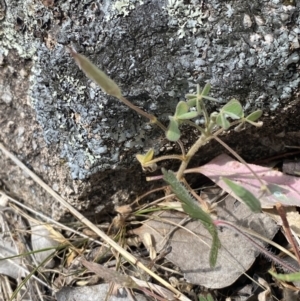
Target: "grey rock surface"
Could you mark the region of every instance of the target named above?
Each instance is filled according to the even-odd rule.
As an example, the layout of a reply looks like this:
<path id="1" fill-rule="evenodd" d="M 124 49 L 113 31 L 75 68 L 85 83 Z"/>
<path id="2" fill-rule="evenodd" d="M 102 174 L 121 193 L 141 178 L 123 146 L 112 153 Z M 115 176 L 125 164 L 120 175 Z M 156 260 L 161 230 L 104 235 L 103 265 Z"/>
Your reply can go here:
<path id="1" fill-rule="evenodd" d="M 112 296 L 108 297 L 110 288 L 110 284 L 103 283 L 98 285 L 81 287 L 65 287 L 60 290 L 56 295 L 57 301 L 66 301 L 70 300 L 85 301 L 105 300 L 114 301 L 129 301 L 133 298 L 127 297 L 125 292 L 116 296 Z M 145 301 L 147 300 L 144 296 L 140 295 L 136 295 L 135 298 L 139 301 Z"/>
<path id="2" fill-rule="evenodd" d="M 185 1 L 181 0 L 153 1 L 48 1 L 37 2 L 28 0 L 17 5 L 14 0 L 7 4 L 6 15 L 2 23 L 1 56 L 5 56 L 10 48 L 16 48 L 20 55 L 34 60 L 31 77 L 29 93 L 38 121 L 43 128 L 44 138 L 48 145 L 59 144 L 60 156 L 67 161 L 73 179 L 83 179 L 99 171 L 125 167 L 132 163 L 135 153 L 143 152 L 151 146 L 159 150 L 163 134 L 149 126 L 144 120 L 112 98 L 107 96 L 78 69 L 65 49 L 64 45 L 73 45 L 78 52 L 84 54 L 111 76 L 121 87 L 124 94 L 137 105 L 167 121 L 167 116 L 172 114 L 179 99 L 194 88 L 196 83 L 212 82 L 214 96 L 224 101 L 234 96 L 243 102 L 246 109 L 260 108 L 273 110 L 288 103 L 300 80 L 299 74 L 295 71 L 299 64 L 299 44 L 298 39 L 300 31 L 299 3 L 287 6 L 278 0 L 255 1 Z M 10 100 L 8 91 L 2 98 L 6 102 Z"/>

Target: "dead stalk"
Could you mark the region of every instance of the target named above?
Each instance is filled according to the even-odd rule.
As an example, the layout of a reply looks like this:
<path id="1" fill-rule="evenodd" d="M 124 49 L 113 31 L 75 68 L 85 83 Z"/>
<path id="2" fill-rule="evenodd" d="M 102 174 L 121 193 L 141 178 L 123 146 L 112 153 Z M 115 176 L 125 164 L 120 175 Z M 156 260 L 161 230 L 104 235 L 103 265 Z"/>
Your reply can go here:
<path id="1" fill-rule="evenodd" d="M 291 232 L 291 230 L 288 221 L 286 217 L 286 213 L 283 206 L 279 203 L 277 201 L 276 205 L 276 209 L 282 221 L 282 225 L 288 241 L 291 245 L 293 249 L 294 253 L 297 258 L 299 265 L 300 263 L 300 259 L 299 248 L 296 244 L 296 242 Z"/>

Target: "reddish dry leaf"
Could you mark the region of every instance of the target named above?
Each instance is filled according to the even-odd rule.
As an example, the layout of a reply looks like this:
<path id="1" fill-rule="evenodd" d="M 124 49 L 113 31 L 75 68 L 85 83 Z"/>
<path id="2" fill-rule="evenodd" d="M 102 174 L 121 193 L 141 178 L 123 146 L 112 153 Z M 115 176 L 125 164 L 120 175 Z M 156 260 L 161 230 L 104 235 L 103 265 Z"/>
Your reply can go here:
<path id="1" fill-rule="evenodd" d="M 203 166 L 193 169 L 193 171 L 201 173 L 208 177 L 223 189 L 241 201 L 243 201 L 235 196 L 227 185 L 222 181 L 221 177 L 226 177 L 233 181 L 235 181 L 248 190 L 259 199 L 263 208 L 272 208 L 278 201 L 284 206 L 300 206 L 300 178 L 290 176 L 269 168 L 252 164 L 248 164 L 256 173 L 262 181 L 262 182 L 266 184 L 271 193 L 264 193 L 261 189 L 261 185 L 245 165 L 233 159 L 227 155 L 222 154 Z"/>

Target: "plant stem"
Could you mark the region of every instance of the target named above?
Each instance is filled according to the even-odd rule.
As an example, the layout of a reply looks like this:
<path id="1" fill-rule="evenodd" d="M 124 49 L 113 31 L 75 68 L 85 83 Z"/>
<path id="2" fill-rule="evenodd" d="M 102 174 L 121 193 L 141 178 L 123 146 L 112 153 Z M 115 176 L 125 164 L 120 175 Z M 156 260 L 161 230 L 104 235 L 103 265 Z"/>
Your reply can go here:
<path id="1" fill-rule="evenodd" d="M 193 145 L 188 152 L 185 157 L 185 160 L 183 161 L 182 162 L 176 176 L 178 180 L 181 180 L 182 177 L 186 168 L 187 168 L 188 164 L 189 163 L 191 159 L 199 149 L 201 147 L 206 144 L 209 140 L 213 138 L 214 137 L 210 137 L 204 134 L 201 134 L 201 135 L 199 138 Z"/>
<path id="2" fill-rule="evenodd" d="M 205 212 L 209 212 L 209 207 L 208 203 L 201 198 L 200 195 L 197 194 L 190 186 L 185 179 L 184 177 L 183 180 L 183 181 L 188 190 L 201 205 L 201 207 Z"/>
<path id="3" fill-rule="evenodd" d="M 143 165 L 143 167 L 147 167 L 149 164 L 151 167 L 151 164 L 159 162 L 159 161 L 175 159 L 182 161 L 184 160 L 184 157 L 181 155 L 167 155 L 163 156 L 155 158 Z"/>
<path id="4" fill-rule="evenodd" d="M 299 264 L 300 264 L 300 256 L 298 247 L 292 234 L 291 231 L 288 221 L 286 217 L 286 213 L 283 206 L 279 203 L 277 201 L 276 205 L 276 209 L 282 221 L 282 225 L 286 235 L 286 237 L 288 241 L 291 245 L 296 256 Z"/>
<path id="5" fill-rule="evenodd" d="M 193 122 L 189 120 L 185 120 L 184 122 L 185 124 L 189 124 L 190 126 L 194 127 L 202 134 L 206 133 L 205 132 L 205 129 L 204 129 L 197 125 Z"/>
<path id="6" fill-rule="evenodd" d="M 218 130 L 213 134 L 212 134 L 210 130 L 205 132 L 201 130 L 200 130 L 202 134 L 201 135 L 198 139 L 193 145 L 188 152 L 177 173 L 177 178 L 179 181 L 182 177 L 187 166 L 191 159 L 199 149 L 201 147 L 207 143 L 213 138 L 218 137 L 216 136 L 220 134 L 225 130 L 222 128 Z M 239 121 L 236 121 L 231 124 L 231 126 L 239 123 Z M 261 179 L 260 182 L 261 184 Z"/>
<path id="7" fill-rule="evenodd" d="M 149 119 L 151 123 L 157 124 L 163 131 L 166 131 L 166 127 L 158 121 L 156 117 L 154 115 L 150 114 L 149 114 L 130 102 L 130 101 L 125 98 L 126 97 L 121 96 L 120 98 L 117 98 L 127 106 L 138 113 L 139 115 L 143 116 L 148 119 Z"/>
<path id="8" fill-rule="evenodd" d="M 237 232 L 244 237 L 250 242 L 263 254 L 268 258 L 282 267 L 288 271 L 292 272 L 296 272 L 298 271 L 295 267 L 291 266 L 286 262 L 281 259 L 277 256 L 267 250 L 259 244 L 252 238 L 239 229 L 238 227 L 229 222 L 222 220 L 214 220 L 213 223 L 217 226 L 222 226 L 233 229 L 233 230 Z"/>
<path id="9" fill-rule="evenodd" d="M 164 131 L 164 134 L 167 130 L 167 129 L 154 115 L 150 114 L 149 114 L 133 104 L 123 96 L 117 98 L 127 106 L 138 113 L 139 115 L 143 116 L 148 119 L 149 119 L 151 123 L 155 124 L 159 127 Z M 185 150 L 183 145 L 181 141 L 179 139 L 177 142 L 180 147 L 181 151 L 183 156 L 185 156 Z"/>

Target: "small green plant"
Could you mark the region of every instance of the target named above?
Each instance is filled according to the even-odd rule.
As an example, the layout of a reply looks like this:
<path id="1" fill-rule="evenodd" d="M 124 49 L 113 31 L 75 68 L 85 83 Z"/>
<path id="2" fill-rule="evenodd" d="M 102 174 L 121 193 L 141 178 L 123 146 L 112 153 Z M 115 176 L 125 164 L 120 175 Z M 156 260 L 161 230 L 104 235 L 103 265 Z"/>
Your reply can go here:
<path id="1" fill-rule="evenodd" d="M 212 245 L 210 253 L 210 265 L 215 266 L 219 249 L 221 245 L 218 236 L 217 228 L 214 224 L 212 219 L 208 213 L 201 209 L 197 202 L 191 195 L 188 191 L 178 180 L 172 171 L 167 171 L 163 169 L 162 171 L 164 175 L 164 180 L 170 185 L 172 190 L 180 200 L 183 204 L 182 205 L 183 210 L 192 218 L 200 220 L 204 226 L 212 236 Z"/>
<path id="2" fill-rule="evenodd" d="M 86 75 L 100 86 L 104 92 L 119 99 L 119 100 L 142 116 L 146 117 L 150 122 L 159 126 L 165 133 L 166 137 L 169 141 L 178 143 L 181 149 L 181 154 L 169 155 L 154 158 L 154 150 L 150 149 L 145 155 L 139 154 L 136 156 L 143 169 L 150 170 L 155 170 L 159 161 L 166 160 L 181 160 L 181 165 L 176 173 L 168 172 L 163 170 L 164 180 L 170 185 L 172 190 L 181 201 L 184 211 L 192 217 L 200 220 L 212 236 L 212 244 L 210 256 L 210 263 L 212 267 L 216 264 L 217 256 L 220 245 L 216 227 L 208 212 L 209 208 L 204 204 L 202 209 L 191 195 L 193 193 L 190 188 L 186 188 L 180 181 L 184 181 L 184 174 L 191 159 L 198 151 L 203 146 L 213 139 L 218 141 L 249 169 L 260 182 L 262 191 L 267 189 L 255 173 L 239 155 L 221 140 L 218 136 L 222 134 L 230 128 L 234 126 L 236 131 L 240 131 L 248 124 L 258 127 L 262 126 L 262 122 L 256 122 L 262 115 L 262 110 L 257 110 L 246 116 L 240 102 L 236 99 L 232 99 L 227 103 L 217 112 L 208 113 L 206 106 L 206 101 L 211 101 L 218 102 L 218 100 L 208 95 L 211 88 L 210 84 L 206 84 L 202 90 L 198 84 L 196 94 L 186 94 L 186 101 L 180 101 L 177 105 L 174 115 L 169 117 L 170 122 L 167 128 L 154 116 L 145 112 L 128 101 L 122 94 L 121 90 L 114 81 L 113 81 L 85 57 L 71 48 L 68 48 L 76 62 Z M 228 179 L 224 179 L 227 185 L 249 206 L 252 211 L 257 212 L 261 210 L 260 203 L 251 193 L 239 185 Z M 180 140 L 181 134 L 180 128 L 184 123 L 198 129 L 199 135 L 195 142 L 187 152 Z M 203 125 L 199 126 L 195 121 L 195 117 L 204 119 Z"/>
<path id="3" fill-rule="evenodd" d="M 214 300 L 211 294 L 209 294 L 205 296 L 199 296 L 199 301 L 214 301 Z"/>
<path id="4" fill-rule="evenodd" d="M 300 272 L 293 273 L 289 274 L 278 274 L 271 271 L 268 272 L 275 278 L 279 280 L 286 281 L 286 282 L 290 282 L 299 281 L 300 279 Z"/>

